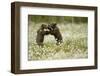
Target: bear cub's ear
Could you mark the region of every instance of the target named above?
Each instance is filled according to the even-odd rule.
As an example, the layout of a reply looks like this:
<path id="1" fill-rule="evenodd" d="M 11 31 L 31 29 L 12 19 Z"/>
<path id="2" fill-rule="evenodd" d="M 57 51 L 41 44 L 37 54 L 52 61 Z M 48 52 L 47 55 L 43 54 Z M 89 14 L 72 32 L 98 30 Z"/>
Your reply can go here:
<path id="1" fill-rule="evenodd" d="M 53 23 L 51 24 L 53 29 L 54 28 L 55 28 L 57 24 L 58 23 Z"/>
<path id="2" fill-rule="evenodd" d="M 41 29 L 43 29 L 47 28 L 47 25 L 46 24 L 42 24 L 41 27 Z"/>

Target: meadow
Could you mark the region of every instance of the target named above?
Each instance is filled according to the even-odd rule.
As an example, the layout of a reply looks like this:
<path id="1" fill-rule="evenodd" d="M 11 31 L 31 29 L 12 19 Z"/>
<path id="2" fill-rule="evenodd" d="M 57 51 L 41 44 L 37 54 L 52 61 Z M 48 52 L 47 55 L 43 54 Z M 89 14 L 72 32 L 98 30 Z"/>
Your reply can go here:
<path id="1" fill-rule="evenodd" d="M 37 31 L 41 25 L 43 23 L 41 22 L 37 23 L 33 21 L 32 22 L 29 18 L 28 29 L 28 59 L 29 61 L 34 60 L 51 60 L 66 59 L 77 59 L 88 58 L 88 42 L 87 44 L 88 38 L 87 40 L 88 32 L 88 23 L 86 22 L 82 22 L 78 23 L 74 22 L 75 23 L 70 22 L 62 23 L 57 23 L 57 25 L 59 28 L 63 38 L 63 43 L 58 46 L 57 44 L 56 46 L 56 42 L 54 36 L 50 35 L 45 36 L 44 41 L 44 47 L 39 47 L 36 43 L 36 39 Z"/>

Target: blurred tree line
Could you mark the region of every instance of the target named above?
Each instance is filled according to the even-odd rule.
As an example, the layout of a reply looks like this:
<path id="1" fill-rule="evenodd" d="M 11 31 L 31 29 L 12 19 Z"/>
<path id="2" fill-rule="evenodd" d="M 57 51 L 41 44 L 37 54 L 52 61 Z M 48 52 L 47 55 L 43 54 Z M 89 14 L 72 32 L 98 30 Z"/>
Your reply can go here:
<path id="1" fill-rule="evenodd" d="M 39 15 L 29 15 L 28 18 L 28 20 L 36 23 L 42 23 L 40 22 L 46 23 L 50 23 L 54 22 L 59 23 L 87 23 L 88 22 L 88 18 L 86 17 L 81 17 L 67 16 L 53 16 Z"/>

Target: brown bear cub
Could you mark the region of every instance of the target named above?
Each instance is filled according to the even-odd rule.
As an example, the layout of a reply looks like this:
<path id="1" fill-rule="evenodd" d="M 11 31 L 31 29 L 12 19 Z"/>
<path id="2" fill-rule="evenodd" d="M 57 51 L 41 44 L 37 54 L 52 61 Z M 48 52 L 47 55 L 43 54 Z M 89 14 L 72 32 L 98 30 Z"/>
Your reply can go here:
<path id="1" fill-rule="evenodd" d="M 48 25 L 48 29 L 50 30 L 50 34 L 54 36 L 57 43 L 56 44 L 58 45 L 62 43 L 62 36 L 60 32 L 59 28 L 58 28 L 56 23 L 53 23 Z"/>
<path id="2" fill-rule="evenodd" d="M 47 26 L 48 25 L 42 24 L 41 26 L 37 31 L 36 43 L 40 46 L 43 46 L 44 36 L 49 34 L 49 30 Z"/>

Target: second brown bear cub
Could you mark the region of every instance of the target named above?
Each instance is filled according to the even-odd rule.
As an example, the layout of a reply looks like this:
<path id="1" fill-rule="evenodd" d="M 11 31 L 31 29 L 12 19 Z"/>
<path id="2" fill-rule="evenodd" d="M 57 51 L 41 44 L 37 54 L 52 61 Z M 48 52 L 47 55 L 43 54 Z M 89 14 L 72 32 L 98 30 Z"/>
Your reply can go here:
<path id="1" fill-rule="evenodd" d="M 50 30 L 49 34 L 53 35 L 55 38 L 57 46 L 58 45 L 62 43 L 62 36 L 60 32 L 59 28 L 58 28 L 56 23 L 53 23 L 48 25 L 48 29 Z"/>
<path id="2" fill-rule="evenodd" d="M 61 44 L 63 39 L 62 40 L 62 36 L 60 32 L 59 28 L 58 28 L 56 23 L 52 23 L 48 25 L 42 24 L 40 28 L 38 29 L 37 34 L 36 41 L 39 46 L 43 46 L 44 37 L 45 35 L 49 35 L 49 34 L 54 36 L 56 41 L 57 46 L 58 45 Z"/>

